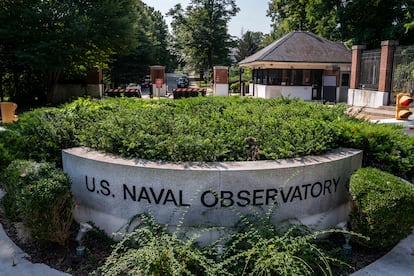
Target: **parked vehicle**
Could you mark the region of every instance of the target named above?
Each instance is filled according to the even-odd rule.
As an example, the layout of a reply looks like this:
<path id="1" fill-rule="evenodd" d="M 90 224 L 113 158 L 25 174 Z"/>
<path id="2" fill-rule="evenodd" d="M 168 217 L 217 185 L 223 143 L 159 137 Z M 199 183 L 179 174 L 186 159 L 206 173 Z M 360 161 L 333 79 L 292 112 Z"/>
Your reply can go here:
<path id="1" fill-rule="evenodd" d="M 141 87 L 148 88 L 151 84 L 151 80 L 150 75 L 146 75 L 144 79 L 141 83 Z"/>
<path id="2" fill-rule="evenodd" d="M 189 87 L 189 79 L 187 77 L 183 76 L 181 78 L 180 76 L 177 80 L 177 87 L 180 88 L 185 88 Z"/>
<path id="3" fill-rule="evenodd" d="M 139 92 L 141 92 L 141 86 L 139 84 L 131 83 L 125 88 L 128 89 L 138 89 Z"/>

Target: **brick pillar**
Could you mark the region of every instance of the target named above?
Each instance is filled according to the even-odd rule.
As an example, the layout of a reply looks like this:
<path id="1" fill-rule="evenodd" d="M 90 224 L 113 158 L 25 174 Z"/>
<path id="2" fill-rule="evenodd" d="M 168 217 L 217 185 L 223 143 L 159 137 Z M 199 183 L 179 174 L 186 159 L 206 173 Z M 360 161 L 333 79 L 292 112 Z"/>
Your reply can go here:
<path id="1" fill-rule="evenodd" d="M 229 70 L 227 66 L 214 66 L 213 71 L 214 69 L 214 94 L 217 96 L 228 96 L 229 91 L 228 78 L 228 70 Z"/>
<path id="2" fill-rule="evenodd" d="M 97 69 L 96 71 L 92 71 L 92 70 L 87 73 L 87 83 L 90 84 L 101 84 L 103 79 L 103 76 L 102 69 Z"/>
<path id="3" fill-rule="evenodd" d="M 363 50 L 366 48 L 364 45 L 356 45 L 352 46 L 352 59 L 351 72 L 350 85 L 350 89 L 357 89 L 359 88 L 359 84 L 361 63 L 361 58 Z"/>
<path id="4" fill-rule="evenodd" d="M 167 92 L 168 92 L 166 80 L 165 70 L 165 66 L 162 66 L 156 65 L 154 66 L 150 66 L 151 87 L 150 96 L 153 97 L 162 97 L 166 96 Z"/>
<path id="5" fill-rule="evenodd" d="M 386 41 L 382 41 L 381 44 L 381 53 L 380 70 L 378 87 L 378 91 L 383 92 L 391 92 L 392 75 L 393 65 L 393 58 L 396 47 L 398 45 L 398 41 L 388 40 Z"/>

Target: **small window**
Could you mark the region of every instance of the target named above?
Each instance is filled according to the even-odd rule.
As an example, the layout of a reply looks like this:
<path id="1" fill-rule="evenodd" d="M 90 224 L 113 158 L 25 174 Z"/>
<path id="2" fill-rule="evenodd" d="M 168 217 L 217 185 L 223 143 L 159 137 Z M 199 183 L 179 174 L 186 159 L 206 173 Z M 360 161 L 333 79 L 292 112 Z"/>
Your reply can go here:
<path id="1" fill-rule="evenodd" d="M 348 73 L 343 73 L 342 75 L 341 82 L 341 86 L 349 86 L 350 80 L 350 74 Z"/>

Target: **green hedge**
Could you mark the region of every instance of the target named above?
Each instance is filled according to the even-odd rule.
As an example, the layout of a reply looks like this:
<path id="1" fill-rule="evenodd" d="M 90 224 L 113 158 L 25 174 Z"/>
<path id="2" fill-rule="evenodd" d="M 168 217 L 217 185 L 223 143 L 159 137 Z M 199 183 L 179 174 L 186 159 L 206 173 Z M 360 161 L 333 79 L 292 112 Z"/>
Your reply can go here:
<path id="1" fill-rule="evenodd" d="M 15 221 L 22 221 L 35 239 L 48 240 L 63 244 L 69 239 L 69 228 L 72 221 L 72 209 L 73 205 L 70 190 L 70 181 L 67 175 L 50 163 L 38 163 L 33 161 L 13 160 L 10 164 L 3 172 L 1 179 L 1 187 L 6 193 L 2 201 L 7 216 Z"/>
<path id="2" fill-rule="evenodd" d="M 361 121 L 357 123 L 353 122 L 342 122 L 339 126 L 341 133 L 343 146 L 361 149 L 364 151 L 363 162 L 363 167 L 374 167 L 408 179 L 413 179 L 414 175 L 414 137 L 410 137 L 401 131 L 401 127 L 395 125 L 385 124 L 375 124 Z"/>
<path id="3" fill-rule="evenodd" d="M 102 151 L 116 154 L 129 158 L 141 158 L 151 160 L 186 161 L 241 161 L 251 159 L 251 154 L 246 149 L 246 141 L 256 141 L 254 147 L 258 150 L 253 159 L 271 160 L 315 154 L 321 154 L 341 146 L 364 149 L 364 166 L 377 167 L 408 179 L 414 178 L 414 137 L 410 138 L 396 126 L 373 124 L 347 116 L 345 105 L 330 106 L 286 98 L 270 99 L 260 99 L 233 97 L 199 97 L 179 100 L 147 100 L 131 98 L 121 98 L 91 101 L 87 99 L 81 99 L 58 108 L 40 109 L 22 114 L 18 122 L 7 127 L 20 135 L 19 146 L 21 158 L 53 162 L 60 166 L 61 158 L 61 149 L 82 145 Z"/>
<path id="4" fill-rule="evenodd" d="M 404 238 L 411 232 L 411 228 L 414 224 L 414 185 L 404 181 L 399 178 L 387 173 L 374 168 L 364 168 L 357 171 L 352 175 L 350 183 L 350 191 L 354 203 L 354 207 L 350 217 L 351 220 L 352 230 L 370 238 L 370 240 L 364 243 L 372 247 L 379 247 L 386 248 L 394 245 Z"/>

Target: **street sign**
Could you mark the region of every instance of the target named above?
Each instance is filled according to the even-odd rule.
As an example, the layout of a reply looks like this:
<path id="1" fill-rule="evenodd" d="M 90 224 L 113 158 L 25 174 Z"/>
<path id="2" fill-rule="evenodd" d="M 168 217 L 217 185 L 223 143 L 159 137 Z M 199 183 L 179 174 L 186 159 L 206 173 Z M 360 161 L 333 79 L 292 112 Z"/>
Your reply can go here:
<path id="1" fill-rule="evenodd" d="M 155 80 L 156 88 L 162 88 L 164 80 L 163 82 L 163 79 L 159 78 L 158 78 Z"/>

